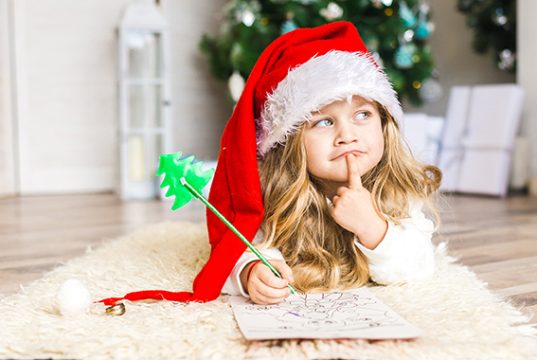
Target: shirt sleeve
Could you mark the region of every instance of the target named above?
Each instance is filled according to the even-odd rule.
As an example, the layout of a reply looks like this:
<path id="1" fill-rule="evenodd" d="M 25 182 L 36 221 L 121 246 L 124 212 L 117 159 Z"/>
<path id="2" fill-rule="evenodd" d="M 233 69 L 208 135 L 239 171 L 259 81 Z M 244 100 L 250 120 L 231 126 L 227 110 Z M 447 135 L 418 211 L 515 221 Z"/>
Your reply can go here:
<path id="1" fill-rule="evenodd" d="M 400 226 L 388 221 L 388 229 L 384 238 L 373 251 L 362 245 L 356 237 L 355 244 L 368 259 L 371 279 L 380 284 L 398 284 L 429 279 L 433 276 L 435 267 L 434 262 L 434 250 L 431 240 L 435 227 L 433 222 L 426 217 L 422 211 L 423 202 L 410 202 L 409 218 L 402 219 Z"/>
<path id="2" fill-rule="evenodd" d="M 247 298 L 250 297 L 243 287 L 240 280 L 240 275 L 243 269 L 250 263 L 258 259 L 256 255 L 247 248 L 245 252 L 240 257 L 226 281 L 221 292 L 231 295 L 241 295 Z M 277 248 L 269 248 L 260 250 L 260 253 L 270 260 L 284 260 L 283 256 Z M 259 230 L 253 240 L 253 244 L 261 243 L 262 238 L 262 234 Z"/>

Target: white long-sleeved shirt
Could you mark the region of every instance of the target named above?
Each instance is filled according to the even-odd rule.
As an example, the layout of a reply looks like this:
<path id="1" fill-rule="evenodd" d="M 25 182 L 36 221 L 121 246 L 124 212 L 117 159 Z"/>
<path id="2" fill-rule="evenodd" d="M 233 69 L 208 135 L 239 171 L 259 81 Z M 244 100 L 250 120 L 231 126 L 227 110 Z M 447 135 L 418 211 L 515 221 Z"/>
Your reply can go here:
<path id="1" fill-rule="evenodd" d="M 434 223 L 426 217 L 422 211 L 423 202 L 409 202 L 409 217 L 401 220 L 399 226 L 388 220 L 388 229 L 382 241 L 372 250 L 362 245 L 356 237 L 355 244 L 367 258 L 369 266 L 370 278 L 380 284 L 397 284 L 428 279 L 434 274 L 434 250 L 431 240 L 434 230 Z M 241 271 L 251 262 L 258 259 L 248 248 L 239 259 L 224 285 L 222 292 L 232 295 L 241 295 L 249 297 L 242 285 L 240 279 Z M 259 251 L 269 260 L 285 260 L 278 248 L 267 248 Z M 253 244 L 259 244 L 263 239 L 262 232 L 258 231 L 253 240 Z"/>

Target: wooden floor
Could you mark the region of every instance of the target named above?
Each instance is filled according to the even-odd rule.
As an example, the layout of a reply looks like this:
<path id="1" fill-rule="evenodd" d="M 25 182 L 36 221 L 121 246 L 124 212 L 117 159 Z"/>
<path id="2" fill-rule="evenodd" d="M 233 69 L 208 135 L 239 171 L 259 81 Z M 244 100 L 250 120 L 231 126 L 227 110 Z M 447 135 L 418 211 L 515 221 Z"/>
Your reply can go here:
<path id="1" fill-rule="evenodd" d="M 18 291 L 20 285 L 26 285 L 63 261 L 82 255 L 88 245 L 99 245 L 103 239 L 113 238 L 130 232 L 145 225 L 166 220 L 186 220 L 199 222 L 204 220 L 204 208 L 200 202 L 192 202 L 178 211 L 170 211 L 171 201 L 141 201 L 121 202 L 114 194 L 92 194 L 85 195 L 41 196 L 0 199 L 0 294 L 9 294 Z M 443 223 L 434 243 L 448 241 L 451 254 L 460 258 L 461 262 L 471 267 L 495 292 L 508 297 L 527 314 L 533 314 L 535 324 L 537 317 L 537 198 L 520 196 L 502 199 L 475 197 L 451 196 L 444 199 L 441 210 Z"/>

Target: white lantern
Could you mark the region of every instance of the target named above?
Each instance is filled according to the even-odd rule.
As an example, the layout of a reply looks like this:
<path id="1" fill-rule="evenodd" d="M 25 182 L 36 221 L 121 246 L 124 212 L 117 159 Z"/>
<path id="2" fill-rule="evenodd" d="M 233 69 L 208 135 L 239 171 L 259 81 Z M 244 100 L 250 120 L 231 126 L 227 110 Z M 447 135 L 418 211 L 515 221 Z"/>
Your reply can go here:
<path id="1" fill-rule="evenodd" d="M 134 2 L 127 7 L 118 29 L 119 101 L 120 194 L 122 199 L 147 199 L 158 195 L 158 179 L 155 175 L 157 169 L 160 154 L 170 152 L 170 142 L 171 136 L 169 118 L 170 114 L 169 87 L 167 83 L 166 62 L 167 50 L 166 52 L 167 36 L 165 19 L 153 2 L 146 0 L 140 0 Z"/>

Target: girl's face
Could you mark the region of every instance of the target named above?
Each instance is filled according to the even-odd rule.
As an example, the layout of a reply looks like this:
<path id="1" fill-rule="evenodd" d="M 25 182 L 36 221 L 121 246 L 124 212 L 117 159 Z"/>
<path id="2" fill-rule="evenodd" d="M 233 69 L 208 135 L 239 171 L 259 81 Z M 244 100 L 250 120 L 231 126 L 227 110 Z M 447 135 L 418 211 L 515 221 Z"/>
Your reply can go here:
<path id="1" fill-rule="evenodd" d="M 307 160 L 307 168 L 310 174 L 320 179 L 333 190 L 339 186 L 346 185 L 348 181 L 348 171 L 345 156 L 350 153 L 355 155 L 360 174 L 366 173 L 379 163 L 383 154 L 384 142 L 380 115 L 375 104 L 357 96 L 353 96 L 352 101 L 338 100 L 322 108 L 317 112 L 312 113 L 312 119 L 305 124 L 304 138 Z"/>

